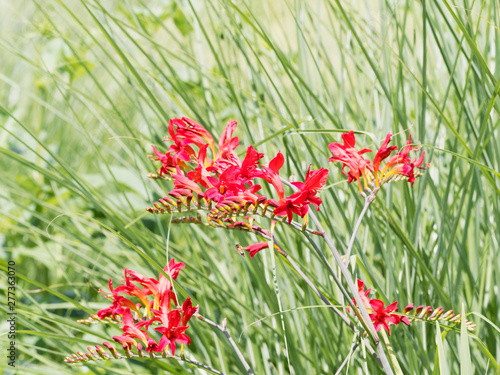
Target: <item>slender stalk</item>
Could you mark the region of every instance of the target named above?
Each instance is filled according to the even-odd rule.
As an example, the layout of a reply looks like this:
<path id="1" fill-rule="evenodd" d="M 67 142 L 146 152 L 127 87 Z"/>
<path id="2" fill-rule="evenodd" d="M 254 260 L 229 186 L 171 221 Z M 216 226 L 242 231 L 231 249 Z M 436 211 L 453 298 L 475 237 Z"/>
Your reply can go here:
<path id="1" fill-rule="evenodd" d="M 403 372 L 399 364 L 399 362 L 395 353 L 392 347 L 388 338 L 387 334 L 383 328 L 381 331 L 381 335 L 387 348 L 389 355 L 390 358 L 395 370 L 396 375 L 403 375 Z"/>
<path id="2" fill-rule="evenodd" d="M 184 358 L 181 359 L 181 360 L 187 363 L 189 363 L 195 366 L 202 368 L 207 371 L 214 374 L 219 375 L 225 375 L 223 372 L 216 370 L 212 368 L 207 365 L 190 359 Z"/>
<path id="3" fill-rule="evenodd" d="M 275 240 L 275 244 L 279 247 L 280 251 L 276 251 L 280 254 L 289 262 L 292 267 L 306 283 L 315 293 L 315 294 L 319 296 L 322 301 L 332 309 L 335 313 L 341 317 L 344 322 L 350 326 L 353 330 L 357 327 L 350 321 L 346 315 L 345 315 L 326 298 L 312 282 L 305 274 L 300 268 L 299 266 L 279 244 Z"/>
<path id="4" fill-rule="evenodd" d="M 340 374 L 342 370 L 349 361 L 349 360 L 354 352 L 360 344 L 361 343 L 361 339 L 360 338 L 354 345 L 345 359 L 335 374 L 335 375 L 339 375 Z"/>
<path id="5" fill-rule="evenodd" d="M 361 223 L 370 205 L 373 201 L 379 188 L 377 187 L 367 196 L 363 194 L 365 199 L 365 203 L 362 211 L 357 221 L 350 239 L 345 257 L 346 258 L 345 263 L 346 267 L 348 267 L 350 259 L 350 256 L 355 239 Z"/>
<path id="6" fill-rule="evenodd" d="M 193 315 L 203 322 L 219 330 L 225 335 L 236 354 L 241 363 L 246 370 L 248 374 L 254 374 L 254 373 L 245 359 L 239 348 L 229 333 L 227 329 L 227 318 L 223 318 L 222 325 L 219 325 L 203 316 L 198 314 Z"/>
<path id="7" fill-rule="evenodd" d="M 340 254 L 336 248 L 333 241 L 326 232 L 313 211 L 309 211 L 309 215 L 319 232 L 323 232 L 323 238 L 330 249 L 352 294 L 357 306 L 353 308 L 354 311 L 358 316 L 357 311 L 361 314 L 360 322 L 365 328 L 367 332 L 372 339 L 377 348 L 377 352 L 382 363 L 382 367 L 387 374 L 393 374 L 392 370 L 382 345 L 378 345 L 380 341 L 372 321 L 359 295 L 357 288 L 354 283 L 351 275 L 343 261 Z M 282 182 L 296 191 L 298 189 L 286 180 L 281 178 Z"/>

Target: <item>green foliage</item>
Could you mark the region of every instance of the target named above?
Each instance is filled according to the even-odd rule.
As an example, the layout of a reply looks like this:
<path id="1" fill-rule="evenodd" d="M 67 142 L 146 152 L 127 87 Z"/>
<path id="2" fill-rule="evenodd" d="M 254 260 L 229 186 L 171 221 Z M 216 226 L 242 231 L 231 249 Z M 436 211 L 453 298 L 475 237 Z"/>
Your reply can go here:
<path id="1" fill-rule="evenodd" d="M 19 0 L 2 6 L 0 85 L 0 179 L 1 309 L 7 307 L 5 287 L 7 260 L 16 261 L 18 306 L 17 373 L 121 374 L 204 373 L 201 369 L 173 360 L 96 361 L 70 367 L 62 361 L 67 355 L 110 339 L 119 332 L 113 325 L 85 326 L 74 322 L 107 305 L 97 291 L 123 276 L 123 266 L 154 276 L 170 257 L 188 264 L 176 287 L 179 294 L 192 297 L 203 315 L 219 323 L 227 316 L 229 329 L 256 374 L 290 374 L 289 364 L 296 374 L 334 374 L 353 347 L 353 334 L 329 308 L 317 307 L 322 302 L 280 257 L 272 261 L 270 252 L 261 252 L 251 260 L 234 252 L 234 243 L 247 245 L 257 240 L 250 233 L 170 223 L 169 216 L 152 215 L 143 210 L 165 194 L 168 183 L 145 178 L 156 166 L 146 157 L 152 144 L 161 145 L 170 117 L 190 116 L 218 136 L 230 118 L 239 121 L 237 135 L 245 148 L 252 144 L 270 156 L 281 150 L 286 157 L 285 174 L 303 178 L 308 165 L 327 166 L 328 143 L 339 139 L 342 129 L 359 130 L 358 143 L 376 150 L 389 130 L 400 145 L 410 132 L 415 142 L 424 145 L 431 167 L 412 187 L 402 182 L 384 186 L 362 224 L 353 249 L 355 274 L 366 281 L 386 303 L 398 300 L 401 307 L 411 302 L 473 313 L 478 328 L 472 333 L 442 326 L 440 332 L 433 324 L 419 323 L 391 330 L 390 342 L 403 373 L 498 373 L 500 254 L 500 159 L 499 144 L 500 12 L 497 2 L 401 2 L 281 1 L 97 1 Z M 363 203 L 355 185 L 348 185 L 337 166 L 332 166 L 319 217 L 343 253 Z M 227 374 L 241 373 L 243 368 L 222 334 L 195 320 L 189 330 L 193 341 L 185 353 Z M 340 305 L 340 293 L 308 242 L 291 228 L 279 222 L 275 236 L 328 299 Z M 379 365 L 360 346 L 350 357 L 349 372 L 380 373 Z M 269 220 L 261 218 L 260 226 L 269 227 Z M 2 354 L 8 339 L 1 335 Z"/>

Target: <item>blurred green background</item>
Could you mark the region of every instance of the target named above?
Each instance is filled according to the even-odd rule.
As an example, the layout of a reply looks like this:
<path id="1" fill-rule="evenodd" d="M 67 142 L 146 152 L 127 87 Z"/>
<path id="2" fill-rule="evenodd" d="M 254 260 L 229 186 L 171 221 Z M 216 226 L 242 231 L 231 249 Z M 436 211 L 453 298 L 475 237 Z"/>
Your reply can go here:
<path id="1" fill-rule="evenodd" d="M 252 144 L 269 159 L 280 149 L 285 156 L 284 175 L 302 179 L 310 162 L 314 168 L 328 166 L 328 143 L 339 140 L 342 129 L 366 131 L 357 137 L 359 146 L 377 148 L 387 132 L 393 132 L 395 144 L 402 145 L 411 132 L 414 142 L 423 145 L 432 167 L 413 186 L 402 182 L 385 186 L 362 224 L 354 249 L 353 274 L 365 280 L 386 303 L 396 300 L 403 306 L 411 302 L 461 311 L 463 303 L 478 327 L 469 337 L 471 365 L 467 360 L 466 336 L 441 326 L 443 345 L 438 354 L 435 325 L 419 323 L 391 330 L 391 342 L 405 374 L 467 373 L 469 366 L 479 374 L 495 374 L 499 357 L 500 212 L 499 149 L 500 8 L 497 1 L 334 1 L 324 0 L 112 1 L 2 0 L 0 22 L 0 190 L 1 298 L 0 347 L 6 353 L 6 261 L 16 261 L 18 329 L 16 369 L 7 369 L 4 353 L 0 365 L 11 374 L 204 374 L 201 370 L 170 360 L 105 361 L 70 367 L 62 361 L 67 354 L 110 339 L 120 331 L 115 327 L 85 326 L 75 323 L 108 303 L 96 293 L 112 278 L 117 284 L 125 267 L 155 277 L 168 256 L 187 263 L 177 285 L 199 305 L 202 314 L 218 322 L 227 316 L 229 328 L 256 374 L 289 374 L 291 365 L 295 374 L 334 374 L 353 345 L 353 334 L 279 258 L 276 269 L 285 326 L 282 330 L 274 286 L 271 253 L 262 251 L 253 259 L 238 256 L 233 244 L 249 245 L 257 239 L 249 234 L 170 223 L 170 217 L 150 215 L 143 210 L 170 189 L 169 183 L 150 180 L 145 176 L 157 167 L 147 157 L 153 144 L 161 146 L 169 118 L 187 116 L 201 123 L 218 138 L 228 120 L 237 119 L 241 150 Z M 355 185 L 348 185 L 336 164 L 323 191 L 320 218 L 343 252 L 363 203 Z M 188 331 L 193 341 L 186 354 L 229 374 L 242 373 L 242 368 L 224 337 L 196 320 Z M 285 225 L 278 225 L 277 237 L 326 296 L 337 302 L 338 289 L 307 242 Z M 379 373 L 378 364 L 360 348 L 354 353 L 347 373 Z"/>

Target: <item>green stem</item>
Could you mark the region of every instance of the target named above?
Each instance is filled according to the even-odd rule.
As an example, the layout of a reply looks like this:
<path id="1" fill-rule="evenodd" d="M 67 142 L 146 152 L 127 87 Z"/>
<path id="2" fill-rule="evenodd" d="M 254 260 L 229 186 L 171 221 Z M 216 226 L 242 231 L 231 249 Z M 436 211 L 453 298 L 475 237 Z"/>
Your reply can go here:
<path id="1" fill-rule="evenodd" d="M 402 370 L 400 366 L 396 355 L 391 345 L 386 332 L 383 328 L 380 332 L 389 354 L 389 357 L 394 368 L 395 374 L 398 375 L 404 375 Z"/>

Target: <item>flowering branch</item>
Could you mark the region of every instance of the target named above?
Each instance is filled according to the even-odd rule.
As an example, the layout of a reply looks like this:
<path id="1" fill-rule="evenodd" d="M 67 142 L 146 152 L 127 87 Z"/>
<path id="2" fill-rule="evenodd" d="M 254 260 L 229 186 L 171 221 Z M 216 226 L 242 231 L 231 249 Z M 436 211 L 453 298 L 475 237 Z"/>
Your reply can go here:
<path id="1" fill-rule="evenodd" d="M 184 355 L 179 356 L 169 355 L 165 349 L 160 355 L 152 353 L 145 353 L 140 349 L 137 350 L 137 354 L 132 353 L 128 347 L 124 347 L 125 355 L 118 352 L 115 347 L 105 341 L 103 344 L 109 351 L 111 355 L 107 354 L 100 345 L 95 345 L 95 351 L 91 346 L 87 347 L 88 353 L 83 353 L 80 351 L 73 353 L 69 356 L 65 358 L 65 362 L 69 364 L 79 364 L 91 361 L 95 361 L 115 359 L 147 358 L 154 359 L 176 359 L 174 360 L 182 361 L 203 369 L 211 373 L 218 375 L 225 375 L 224 373 L 212 368 L 205 364 L 191 359 L 187 359 Z"/>
<path id="2" fill-rule="evenodd" d="M 219 325 L 203 316 L 198 314 L 193 315 L 203 322 L 219 330 L 225 335 L 236 354 L 241 363 L 246 370 L 248 374 L 254 374 L 248 363 L 246 361 L 243 355 L 234 340 L 229 333 L 227 329 L 227 318 L 223 318 L 222 325 Z"/>
<path id="3" fill-rule="evenodd" d="M 305 230 L 312 234 L 319 235 L 323 234 L 305 227 L 305 225 L 293 220 L 289 221 L 286 216 L 278 217 L 271 211 L 267 208 L 269 207 L 266 203 L 261 204 L 257 201 L 255 205 L 242 203 L 238 204 L 218 203 L 212 208 L 212 201 L 208 200 L 207 204 L 201 204 L 191 205 L 192 199 L 180 199 L 176 201 L 167 197 L 158 199 L 161 204 L 155 202 L 152 207 L 147 207 L 146 211 L 156 214 L 163 214 L 184 213 L 196 210 L 202 210 L 209 211 L 207 218 L 209 225 L 211 222 L 220 223 L 235 221 L 233 217 L 245 217 L 248 215 L 257 215 L 265 218 L 282 222 L 289 225 L 294 229 L 301 231 Z"/>

